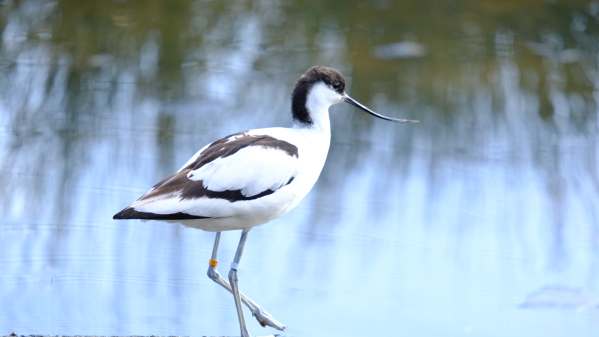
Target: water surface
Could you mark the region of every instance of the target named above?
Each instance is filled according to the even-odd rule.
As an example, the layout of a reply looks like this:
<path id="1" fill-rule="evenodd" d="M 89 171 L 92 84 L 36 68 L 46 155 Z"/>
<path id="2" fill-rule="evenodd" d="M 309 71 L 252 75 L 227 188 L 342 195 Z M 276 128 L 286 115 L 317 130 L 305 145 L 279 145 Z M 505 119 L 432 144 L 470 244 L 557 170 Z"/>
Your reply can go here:
<path id="1" fill-rule="evenodd" d="M 237 335 L 233 298 L 205 277 L 213 234 L 159 222 L 114 222 L 111 216 L 181 164 L 206 142 L 242 129 L 289 124 L 289 94 L 297 77 L 313 63 L 339 68 L 348 78 L 350 94 L 384 114 L 421 119 L 419 125 L 396 125 L 375 120 L 347 105 L 332 108 L 333 140 L 326 167 L 315 189 L 294 212 L 251 231 L 240 271 L 241 287 L 289 327 L 288 336 L 596 336 L 599 326 L 599 1 L 455 1 L 442 4 L 423 1 L 328 2 L 280 1 L 23 1 L 0 1 L 0 244 L 0 334 L 76 334 Z M 229 266 L 239 234 L 229 232 L 223 236 L 221 267 Z M 250 318 L 249 329 L 256 335 L 267 334 Z"/>

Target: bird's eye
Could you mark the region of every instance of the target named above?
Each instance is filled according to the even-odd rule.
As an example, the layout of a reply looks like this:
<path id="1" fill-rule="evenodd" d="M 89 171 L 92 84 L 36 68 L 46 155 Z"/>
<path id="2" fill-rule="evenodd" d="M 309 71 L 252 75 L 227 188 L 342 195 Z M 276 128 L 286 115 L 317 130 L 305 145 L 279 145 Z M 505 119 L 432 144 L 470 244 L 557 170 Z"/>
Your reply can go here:
<path id="1" fill-rule="evenodd" d="M 338 90 L 338 91 L 343 89 L 342 87 L 342 83 L 339 81 L 334 81 L 333 84 L 333 88 L 337 90 Z"/>

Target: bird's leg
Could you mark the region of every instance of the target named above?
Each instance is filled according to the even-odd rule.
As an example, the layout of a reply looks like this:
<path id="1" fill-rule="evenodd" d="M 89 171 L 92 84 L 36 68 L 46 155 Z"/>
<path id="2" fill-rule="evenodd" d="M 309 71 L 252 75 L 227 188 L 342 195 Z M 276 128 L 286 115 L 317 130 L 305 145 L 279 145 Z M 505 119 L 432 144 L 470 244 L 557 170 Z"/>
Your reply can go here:
<path id="1" fill-rule="evenodd" d="M 237 271 L 239 262 L 241 257 L 243 253 L 243 250 L 247 236 L 249 230 L 243 229 L 241 235 L 234 259 L 229 272 L 228 277 L 235 302 L 237 312 L 240 326 L 241 333 L 241 337 L 250 337 L 246 327 L 241 303 L 242 304 L 239 292 L 238 283 Z"/>
<path id="2" fill-rule="evenodd" d="M 240 292 L 239 294 L 243 303 L 247 306 L 254 316 L 262 326 L 269 326 L 278 330 L 282 331 L 287 327 L 276 320 L 267 312 L 251 299 Z M 217 254 L 221 232 L 217 232 L 215 239 L 211 258 L 209 262 L 209 267 L 207 273 L 209 278 L 230 292 L 232 292 L 231 286 L 225 278 L 221 276 L 221 275 L 216 268 L 218 263 Z"/>

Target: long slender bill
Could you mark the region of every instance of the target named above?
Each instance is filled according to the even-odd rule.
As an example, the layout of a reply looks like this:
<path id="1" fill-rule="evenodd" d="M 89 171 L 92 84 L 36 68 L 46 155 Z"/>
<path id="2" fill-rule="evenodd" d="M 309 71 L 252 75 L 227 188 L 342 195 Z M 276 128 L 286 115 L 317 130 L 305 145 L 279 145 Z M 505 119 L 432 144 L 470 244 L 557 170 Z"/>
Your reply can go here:
<path id="1" fill-rule="evenodd" d="M 419 123 L 419 121 L 418 120 L 399 118 L 387 117 L 389 116 L 382 115 L 373 111 L 359 102 L 349 96 L 349 95 L 345 94 L 344 97 L 344 101 L 352 105 L 357 107 L 370 114 L 373 116 L 386 120 L 395 122 L 404 123 Z"/>

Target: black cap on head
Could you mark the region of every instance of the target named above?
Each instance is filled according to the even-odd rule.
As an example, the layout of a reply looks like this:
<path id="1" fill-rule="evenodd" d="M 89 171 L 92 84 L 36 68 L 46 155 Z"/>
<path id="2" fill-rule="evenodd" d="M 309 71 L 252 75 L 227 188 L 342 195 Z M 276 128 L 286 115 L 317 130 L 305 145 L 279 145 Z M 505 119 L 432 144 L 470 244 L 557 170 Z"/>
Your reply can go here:
<path id="1" fill-rule="evenodd" d="M 345 88 L 345 80 L 341 74 L 336 70 L 332 68 L 323 66 L 313 66 L 306 71 L 298 80 L 293 91 L 292 98 L 292 108 L 293 118 L 298 121 L 303 123 L 310 124 L 313 122 L 309 113 L 306 107 L 307 96 L 310 89 L 315 83 L 322 82 L 338 93 L 343 95 Z"/>
<path id="2" fill-rule="evenodd" d="M 294 119 L 302 123 L 309 125 L 314 123 L 306 106 L 308 94 L 313 85 L 321 82 L 328 86 L 331 90 L 337 92 L 342 100 L 352 105 L 373 116 L 384 120 L 402 123 L 416 123 L 419 121 L 410 119 L 389 117 L 375 112 L 366 106 L 362 104 L 345 93 L 345 81 L 342 75 L 335 69 L 323 66 L 313 66 L 306 71 L 298 80 L 294 89 L 292 97 L 292 111 Z"/>

